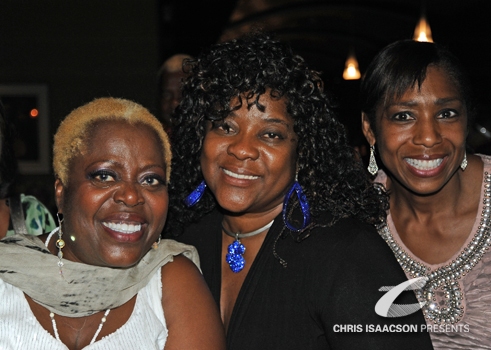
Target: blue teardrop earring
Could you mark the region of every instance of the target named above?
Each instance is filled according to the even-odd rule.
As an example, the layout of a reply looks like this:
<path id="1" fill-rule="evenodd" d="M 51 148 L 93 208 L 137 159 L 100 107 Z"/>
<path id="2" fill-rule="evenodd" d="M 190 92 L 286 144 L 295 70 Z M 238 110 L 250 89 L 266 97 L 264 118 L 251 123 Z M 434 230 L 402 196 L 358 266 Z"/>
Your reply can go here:
<path id="1" fill-rule="evenodd" d="M 300 185 L 296 179 L 289 191 L 285 197 L 283 205 L 283 212 L 282 210 L 284 224 L 292 231 L 298 232 L 304 229 L 311 221 L 310 210 L 307 198 L 303 192 L 301 185 Z M 297 196 L 299 202 L 303 217 L 303 221 L 302 226 L 298 228 L 294 227 L 291 223 L 288 222 L 287 217 L 288 210 L 287 209 L 289 200 L 292 195 L 294 191 Z"/>
<path id="2" fill-rule="evenodd" d="M 187 207 L 191 207 L 195 205 L 198 201 L 199 202 L 203 195 L 207 186 L 205 181 L 203 180 L 194 191 L 189 194 L 185 199 L 184 202 Z"/>

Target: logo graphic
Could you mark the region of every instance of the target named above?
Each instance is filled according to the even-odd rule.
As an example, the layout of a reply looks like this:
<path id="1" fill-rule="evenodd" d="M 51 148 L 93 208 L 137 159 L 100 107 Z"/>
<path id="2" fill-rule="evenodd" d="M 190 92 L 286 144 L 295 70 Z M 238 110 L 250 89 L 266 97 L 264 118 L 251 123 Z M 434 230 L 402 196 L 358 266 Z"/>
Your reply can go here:
<path id="1" fill-rule="evenodd" d="M 390 318 L 401 317 L 412 314 L 420 309 L 426 303 L 424 302 L 409 304 L 395 304 L 394 302 L 399 295 L 404 291 L 420 289 L 427 283 L 427 277 L 417 277 L 403 282 L 396 286 L 385 286 L 380 288 L 379 291 L 388 291 L 379 300 L 375 306 L 375 312 L 380 316 Z"/>

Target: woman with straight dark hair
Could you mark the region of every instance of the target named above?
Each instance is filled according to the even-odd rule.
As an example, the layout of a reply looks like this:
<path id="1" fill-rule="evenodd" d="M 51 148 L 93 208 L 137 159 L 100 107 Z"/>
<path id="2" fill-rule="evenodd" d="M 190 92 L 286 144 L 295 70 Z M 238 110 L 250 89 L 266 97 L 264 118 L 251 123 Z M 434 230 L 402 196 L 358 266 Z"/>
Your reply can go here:
<path id="1" fill-rule="evenodd" d="M 409 278 L 424 277 L 425 285 L 415 293 L 421 304 L 435 349 L 491 349 L 491 337 L 489 331 L 491 327 L 491 280 L 490 228 L 491 200 L 491 157 L 471 154 L 466 151 L 466 139 L 469 124 L 473 116 L 473 105 L 468 81 L 456 57 L 438 44 L 409 41 L 398 41 L 383 49 L 374 59 L 368 68 L 361 86 L 362 124 L 364 133 L 370 145 L 371 151 L 368 171 L 376 176 L 375 181 L 384 184 L 390 196 L 390 207 L 386 224 L 379 226 L 379 233 L 389 245 Z"/>

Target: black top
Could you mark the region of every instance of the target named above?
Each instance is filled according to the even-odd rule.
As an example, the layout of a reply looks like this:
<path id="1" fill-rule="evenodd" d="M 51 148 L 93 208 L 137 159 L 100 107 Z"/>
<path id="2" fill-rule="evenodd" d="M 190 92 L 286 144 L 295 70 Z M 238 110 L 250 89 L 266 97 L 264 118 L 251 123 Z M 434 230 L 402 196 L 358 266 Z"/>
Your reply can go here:
<path id="1" fill-rule="evenodd" d="M 283 267 L 273 254 L 274 241 L 281 231 L 283 222 L 280 214 L 276 219 L 255 259 L 240 291 L 232 313 L 227 336 L 227 350 L 250 349 L 410 349 L 432 349 L 429 333 L 419 331 L 425 322 L 421 311 L 401 318 L 385 318 L 377 315 L 374 310 L 375 304 L 385 294 L 377 290 L 383 286 L 395 286 L 407 279 L 388 246 L 373 228 L 354 219 L 343 219 L 331 227 L 318 227 L 312 230 L 311 236 L 300 242 L 295 241 L 291 235 L 279 239 L 276 245 L 276 251 L 287 263 L 287 268 Z M 221 227 L 222 215 L 216 210 L 202 219 L 200 223 L 189 226 L 177 240 L 196 246 L 200 256 L 202 272 L 218 305 L 220 296 L 221 276 Z M 414 292 L 404 292 L 398 303 L 416 303 Z M 385 332 L 366 332 L 366 327 L 397 325 Z M 411 324 L 418 332 L 403 332 L 410 329 Z M 247 238 L 242 241 L 247 248 Z"/>

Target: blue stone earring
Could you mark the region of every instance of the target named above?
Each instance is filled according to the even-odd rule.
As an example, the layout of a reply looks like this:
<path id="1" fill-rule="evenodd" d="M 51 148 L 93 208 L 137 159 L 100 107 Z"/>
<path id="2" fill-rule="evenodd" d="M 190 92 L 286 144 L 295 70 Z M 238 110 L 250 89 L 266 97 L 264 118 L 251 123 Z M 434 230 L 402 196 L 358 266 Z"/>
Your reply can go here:
<path id="1" fill-rule="evenodd" d="M 203 180 L 194 191 L 189 194 L 185 199 L 184 202 L 187 207 L 191 207 L 195 205 L 202 197 L 207 186 L 205 181 Z"/>
<path id="2" fill-rule="evenodd" d="M 306 197 L 300 185 L 296 179 L 291 188 L 285 197 L 283 205 L 283 219 L 284 223 L 290 231 L 298 232 L 305 228 L 311 221 L 309 205 Z M 294 227 L 291 223 L 288 222 L 287 217 L 287 208 L 289 200 L 294 191 L 297 196 L 301 209 L 303 217 L 303 221 L 302 226 L 298 228 Z"/>

